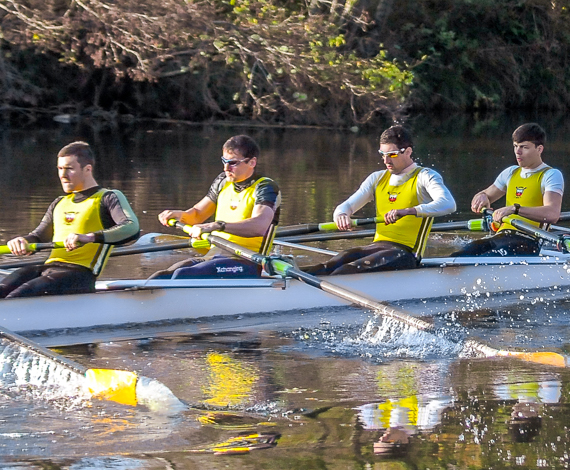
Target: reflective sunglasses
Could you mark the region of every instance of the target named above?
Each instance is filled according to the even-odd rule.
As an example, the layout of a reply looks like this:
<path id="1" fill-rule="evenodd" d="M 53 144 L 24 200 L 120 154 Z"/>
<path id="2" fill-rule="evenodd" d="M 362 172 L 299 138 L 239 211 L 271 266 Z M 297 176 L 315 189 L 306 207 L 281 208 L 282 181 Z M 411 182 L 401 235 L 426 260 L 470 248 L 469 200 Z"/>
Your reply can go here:
<path id="1" fill-rule="evenodd" d="M 398 156 L 398 155 L 402 153 L 407 149 L 405 148 L 401 148 L 403 149 L 392 151 L 387 151 L 385 152 L 379 149 L 378 151 L 381 156 L 384 157 L 389 157 L 394 158 Z"/>
<path id="2" fill-rule="evenodd" d="M 242 163 L 242 162 L 246 162 L 250 160 L 250 158 L 242 159 L 243 160 L 231 159 L 227 159 L 222 156 L 221 159 L 223 163 L 223 165 L 227 165 L 231 167 L 235 167 Z"/>

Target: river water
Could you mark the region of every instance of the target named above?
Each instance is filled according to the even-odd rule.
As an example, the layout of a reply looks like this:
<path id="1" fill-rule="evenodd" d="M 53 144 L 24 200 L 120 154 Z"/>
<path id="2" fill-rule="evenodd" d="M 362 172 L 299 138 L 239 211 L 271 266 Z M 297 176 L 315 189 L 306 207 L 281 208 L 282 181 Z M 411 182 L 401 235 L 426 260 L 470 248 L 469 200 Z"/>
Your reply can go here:
<path id="1" fill-rule="evenodd" d="M 52 382 L 45 377 L 56 372 L 47 368 L 34 381 L 28 373 L 17 379 L 9 365 L 14 356 L 0 356 L 0 468 L 60 469 L 190 469 L 199 468 L 270 469 L 332 469 L 569 468 L 570 374 L 567 369 L 536 365 L 512 359 L 478 359 L 463 357 L 456 343 L 440 337 L 402 331 L 361 310 L 347 307 L 320 313 L 304 324 L 304 311 L 279 328 L 245 328 L 198 335 L 176 334 L 138 340 L 81 345 L 56 350 L 84 366 L 131 370 L 164 383 L 181 402 L 133 407 L 85 398 L 72 383 Z M 98 131 L 84 125 L 4 130 L 0 135 L 0 243 L 35 227 L 50 202 L 61 192 L 54 165 L 57 151 L 72 140 L 85 139 L 94 144 L 98 157 L 96 176 L 101 185 L 123 189 L 140 218 L 144 236 L 156 232 L 176 234 L 160 225 L 155 217 L 164 208 L 186 208 L 202 197 L 221 168 L 219 159 L 223 142 L 233 134 L 248 133 L 262 146 L 261 171 L 277 180 L 283 192 L 282 225 L 330 220 L 334 206 L 351 194 L 369 173 L 381 167 L 377 149 L 379 132 L 344 132 L 325 130 L 163 126 L 155 124 L 116 131 Z M 414 155 L 421 164 L 438 169 L 457 200 L 459 212 L 438 222 L 470 218 L 469 202 L 473 194 L 491 183 L 500 170 L 514 162 L 510 134 L 519 123 L 538 119 L 550 136 L 543 159 L 570 175 L 570 120 L 554 117 L 518 116 L 478 119 L 459 116 L 447 119 L 419 118 L 410 122 L 417 140 Z M 408 306 L 415 314 L 492 346 L 570 352 L 568 318 L 569 305 L 564 293 L 549 291 L 517 294 L 514 301 L 481 304 L 468 296 L 451 306 L 420 304 Z M 178 252 L 115 258 L 104 273 L 105 277 L 143 277 L 185 255 Z M 427 253 L 446 254 L 471 238 L 471 234 L 433 234 Z M 351 245 L 347 241 L 317 244 L 334 250 Z M 567 195 L 562 210 L 570 210 Z M 373 215 L 369 207 L 361 215 Z"/>

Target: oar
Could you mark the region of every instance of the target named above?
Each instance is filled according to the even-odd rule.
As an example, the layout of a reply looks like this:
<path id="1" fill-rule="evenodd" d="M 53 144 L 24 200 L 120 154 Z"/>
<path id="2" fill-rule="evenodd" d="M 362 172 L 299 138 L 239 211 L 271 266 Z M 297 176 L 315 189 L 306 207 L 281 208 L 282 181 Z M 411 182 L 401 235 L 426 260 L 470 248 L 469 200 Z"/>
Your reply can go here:
<path id="1" fill-rule="evenodd" d="M 110 256 L 114 257 L 137 254 L 165 251 L 188 248 L 203 249 L 209 248 L 210 244 L 207 240 L 193 240 L 189 238 L 186 238 L 172 242 L 159 244 L 153 243 L 142 245 L 134 245 L 123 247 L 117 247 L 112 251 Z M 40 260 L 36 259 L 31 260 L 19 259 L 15 261 L 0 263 L 0 269 L 6 269 L 17 268 L 30 265 L 38 265 L 43 263 L 45 259 Z M 63 248 L 63 243 L 58 242 L 54 243 L 37 243 L 28 245 L 31 251 L 36 251 L 54 248 Z M 0 246 L 0 254 L 6 254 L 10 253 L 9 248 L 5 245 Z"/>
<path id="2" fill-rule="evenodd" d="M 283 246 L 291 248 L 323 254 L 331 256 L 335 256 L 339 253 L 331 250 L 323 249 L 305 245 L 293 243 L 288 243 L 290 242 L 274 239 L 273 244 L 277 246 Z"/>
<path id="3" fill-rule="evenodd" d="M 9 341 L 45 357 L 46 357 L 70 370 L 86 377 L 88 390 L 95 397 L 133 406 L 137 404 L 136 386 L 137 382 L 137 376 L 134 372 L 108 369 L 88 369 L 83 366 L 53 352 L 22 336 L 8 330 L 0 326 L 0 337 L 4 337 Z"/>
<path id="4" fill-rule="evenodd" d="M 32 243 L 28 244 L 28 249 L 33 252 L 55 248 L 63 248 L 64 246 L 63 242 L 52 242 L 50 243 Z M 0 255 L 6 254 L 10 254 L 11 252 L 10 248 L 6 245 L 0 245 Z"/>
<path id="5" fill-rule="evenodd" d="M 327 222 L 325 223 L 317 223 L 301 224 L 288 226 L 278 227 L 276 233 L 276 237 L 279 238 L 301 235 L 317 232 L 335 231 L 339 230 L 334 222 Z M 465 221 L 438 223 L 432 225 L 432 231 L 470 230 L 471 231 L 489 231 L 485 219 L 473 219 Z M 362 219 L 351 219 L 351 226 L 356 227 L 373 224 L 384 223 L 383 218 L 364 218 Z"/>
<path id="6" fill-rule="evenodd" d="M 304 272 L 283 260 L 276 258 L 262 255 L 242 247 L 220 237 L 209 234 L 203 235 L 214 245 L 224 249 L 242 258 L 262 266 L 268 273 L 291 277 L 345 300 L 365 308 L 373 310 L 377 313 L 424 331 L 431 332 L 436 331 L 433 325 L 386 304 L 367 297 Z M 513 356 L 528 362 L 564 367 L 566 366 L 566 358 L 562 355 L 552 352 L 524 352 L 497 350 L 470 339 L 469 346 L 483 353 L 488 357 L 497 356 Z M 172 224 L 188 233 L 191 227 L 172 220 Z"/>
<path id="7" fill-rule="evenodd" d="M 556 234 L 549 232 L 527 223 L 519 219 L 514 218 L 510 216 L 502 217 L 502 221 L 511 225 L 517 229 L 530 235 L 550 242 L 556 245 L 559 250 L 567 252 L 570 252 L 570 235 L 564 234 Z"/>

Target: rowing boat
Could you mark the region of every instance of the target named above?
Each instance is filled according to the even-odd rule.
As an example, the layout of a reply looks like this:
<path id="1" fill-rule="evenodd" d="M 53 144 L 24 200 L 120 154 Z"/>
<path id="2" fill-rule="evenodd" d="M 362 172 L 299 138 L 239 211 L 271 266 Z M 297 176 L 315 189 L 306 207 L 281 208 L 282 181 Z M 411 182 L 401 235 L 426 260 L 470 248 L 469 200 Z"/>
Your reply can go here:
<path id="1" fill-rule="evenodd" d="M 266 276 L 255 279 L 185 279 L 163 280 L 117 280 L 97 281 L 97 293 L 36 298 L 5 299 L 0 302 L 0 324 L 13 331 L 27 336 L 53 330 L 86 329 L 100 327 L 110 328 L 149 324 L 154 322 L 207 321 L 216 317 L 276 313 L 285 311 L 334 308 L 344 304 L 338 298 L 293 279 Z M 570 292 L 570 255 L 555 251 L 543 250 L 540 256 L 529 257 L 441 258 L 425 259 L 420 268 L 412 270 L 334 276 L 329 278 L 330 282 L 380 301 L 404 303 L 410 301 L 475 297 L 482 299 L 501 293 L 546 289 Z"/>

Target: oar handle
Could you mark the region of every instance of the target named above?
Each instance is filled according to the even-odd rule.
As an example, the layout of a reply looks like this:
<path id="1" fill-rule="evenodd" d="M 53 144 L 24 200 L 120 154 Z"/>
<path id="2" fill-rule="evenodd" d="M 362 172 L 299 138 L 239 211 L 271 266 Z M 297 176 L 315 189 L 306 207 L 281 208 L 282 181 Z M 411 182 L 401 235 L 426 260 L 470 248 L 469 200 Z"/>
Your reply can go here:
<path id="1" fill-rule="evenodd" d="M 28 246 L 29 251 L 35 252 L 37 251 L 56 248 L 64 248 L 63 242 L 50 242 L 48 243 L 29 243 Z M 10 248 L 6 245 L 2 245 L 0 248 L 0 255 L 6 254 L 10 254 L 11 252 Z"/>
<path id="2" fill-rule="evenodd" d="M 202 239 L 192 239 L 191 244 L 192 247 L 198 249 L 205 249 L 210 247 L 211 245 L 208 239 L 208 233 L 202 234 Z M 185 224 L 175 219 L 169 219 L 168 224 L 169 226 L 178 228 L 185 232 L 185 233 L 189 234 L 193 227 L 193 226 Z"/>

